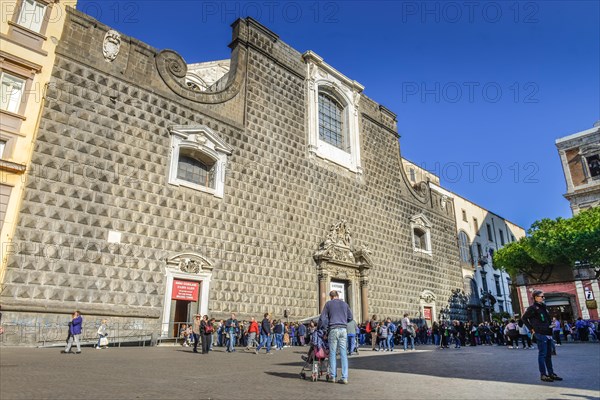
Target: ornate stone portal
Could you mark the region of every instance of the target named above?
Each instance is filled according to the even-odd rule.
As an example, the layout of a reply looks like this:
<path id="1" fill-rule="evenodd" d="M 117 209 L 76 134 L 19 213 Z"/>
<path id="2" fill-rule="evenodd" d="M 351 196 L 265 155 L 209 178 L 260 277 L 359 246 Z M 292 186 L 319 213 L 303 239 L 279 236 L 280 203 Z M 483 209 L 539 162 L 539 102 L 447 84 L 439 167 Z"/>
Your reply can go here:
<path id="1" fill-rule="evenodd" d="M 173 291 L 173 284 L 175 280 L 181 280 L 194 283 L 199 286 L 199 293 L 197 302 L 198 308 L 193 313 L 208 314 L 208 306 L 209 294 L 212 277 L 213 266 L 209 260 L 200 254 L 196 253 L 181 253 L 167 259 L 165 269 L 166 280 L 165 294 L 162 317 L 162 326 L 161 333 L 164 337 L 168 336 L 173 326 L 173 322 L 182 322 L 180 321 L 173 321 L 173 311 L 172 307 Z"/>
<path id="2" fill-rule="evenodd" d="M 356 248 L 353 244 L 350 230 L 345 220 L 341 220 L 336 224 L 331 226 L 328 234 L 324 241 L 320 243 L 318 250 L 312 255 L 316 263 L 319 285 L 319 310 L 322 310 L 328 298 L 332 282 L 342 285 L 346 292 L 342 294 L 352 310 L 356 321 L 360 322 L 368 317 L 368 276 L 372 263 L 370 257 L 370 251 L 365 247 Z"/>

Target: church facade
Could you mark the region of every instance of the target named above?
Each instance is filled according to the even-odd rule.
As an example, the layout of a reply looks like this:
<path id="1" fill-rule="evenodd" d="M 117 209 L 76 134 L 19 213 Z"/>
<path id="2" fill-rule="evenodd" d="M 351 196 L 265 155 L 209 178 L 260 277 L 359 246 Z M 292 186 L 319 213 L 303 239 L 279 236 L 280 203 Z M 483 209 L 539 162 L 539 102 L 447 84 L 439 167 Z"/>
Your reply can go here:
<path id="1" fill-rule="evenodd" d="M 451 297 L 463 286 L 457 243 L 453 201 L 423 185 L 413 185 L 403 171 L 396 115 L 363 94 L 364 86 L 339 72 L 310 50 L 302 53 L 288 46 L 274 33 L 251 18 L 237 20 L 232 24 L 231 60 L 189 67 L 178 53 L 153 48 L 133 38 L 124 36 L 82 13 L 70 9 L 49 84 L 22 205 L 2 287 L 3 320 L 36 323 L 61 323 L 77 308 L 91 321 L 107 317 L 113 322 L 160 323 L 162 336 L 170 336 L 174 322 L 185 321 L 198 312 L 219 318 L 236 311 L 240 320 L 265 313 L 297 320 L 318 314 L 330 289 L 338 289 L 360 322 L 374 314 L 399 318 L 405 313 L 430 321 L 464 316 Z"/>

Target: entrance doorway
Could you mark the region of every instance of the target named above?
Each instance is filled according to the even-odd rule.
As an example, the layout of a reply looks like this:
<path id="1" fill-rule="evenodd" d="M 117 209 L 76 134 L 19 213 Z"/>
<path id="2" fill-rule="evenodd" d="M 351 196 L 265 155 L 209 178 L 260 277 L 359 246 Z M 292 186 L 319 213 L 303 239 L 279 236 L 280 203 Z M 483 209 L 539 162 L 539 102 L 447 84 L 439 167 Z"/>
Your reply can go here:
<path id="1" fill-rule="evenodd" d="M 344 280 L 340 280 L 332 279 L 330 283 L 330 292 L 331 290 L 335 290 L 338 292 L 340 300 L 342 300 L 351 305 L 351 302 L 350 302 L 348 290 L 349 282 Z"/>
<path id="2" fill-rule="evenodd" d="M 573 321 L 573 309 L 571 306 L 570 299 L 567 297 L 556 297 L 548 296 L 548 297 L 545 303 L 550 317 L 556 317 L 560 321 Z"/>
<path id="3" fill-rule="evenodd" d="M 191 301 L 177 300 L 173 300 L 174 304 L 173 321 L 173 336 L 178 338 L 179 334 L 180 328 L 183 323 L 187 323 L 191 319 L 189 313 Z"/>
<path id="4" fill-rule="evenodd" d="M 196 253 L 182 253 L 167 259 L 165 289 L 162 318 L 161 337 L 178 337 L 181 324 L 190 322 L 195 314 L 208 314 L 209 293 L 213 267 L 211 262 L 201 255 Z"/>
<path id="5" fill-rule="evenodd" d="M 433 308 L 431 307 L 425 306 L 423 309 L 423 317 L 426 323 L 427 327 L 429 327 L 429 329 L 432 325 L 433 313 Z"/>

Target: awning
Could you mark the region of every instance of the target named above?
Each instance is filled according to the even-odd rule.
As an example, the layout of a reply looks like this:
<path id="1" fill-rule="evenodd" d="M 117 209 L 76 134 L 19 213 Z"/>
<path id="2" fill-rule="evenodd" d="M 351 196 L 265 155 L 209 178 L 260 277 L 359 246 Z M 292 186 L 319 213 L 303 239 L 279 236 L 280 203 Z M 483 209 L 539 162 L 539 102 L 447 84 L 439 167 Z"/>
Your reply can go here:
<path id="1" fill-rule="evenodd" d="M 568 298 L 561 297 L 557 297 L 555 298 L 546 298 L 545 302 L 546 306 L 555 306 L 570 305 L 570 302 Z"/>
<path id="2" fill-rule="evenodd" d="M 297 322 L 305 324 L 311 322 L 309 321 L 314 321 L 316 324 L 319 320 L 320 316 L 320 314 L 315 316 L 302 319 Z"/>

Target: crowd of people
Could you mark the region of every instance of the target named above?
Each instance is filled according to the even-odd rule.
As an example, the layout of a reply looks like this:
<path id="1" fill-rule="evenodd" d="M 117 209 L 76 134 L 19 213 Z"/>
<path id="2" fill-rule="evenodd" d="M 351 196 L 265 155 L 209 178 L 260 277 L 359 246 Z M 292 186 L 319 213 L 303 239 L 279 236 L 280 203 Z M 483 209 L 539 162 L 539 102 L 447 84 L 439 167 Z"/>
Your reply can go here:
<path id="1" fill-rule="evenodd" d="M 348 354 L 354 354 L 362 347 L 370 348 L 374 351 L 414 350 L 418 345 L 433 345 L 442 349 L 492 345 L 505 346 L 509 349 L 530 349 L 534 347 L 531 332 L 520 318 L 501 321 L 475 323 L 471 321 L 464 323 L 460 321 L 434 322 L 430 327 L 421 322 L 412 322 L 406 314 L 400 321 L 395 322 L 390 318 L 379 319 L 375 314 L 370 320 L 363 323 L 357 323 L 353 320 L 348 325 Z M 249 321 L 239 321 L 234 316 L 226 320 L 209 320 L 214 327 L 210 347 L 223 347 L 230 351 L 240 348 L 255 349 L 258 345 L 264 319 L 260 324 L 253 318 Z M 285 321 L 267 316 L 269 328 L 269 347 L 276 350 L 294 346 L 304 346 L 310 342 L 310 338 L 317 326 L 316 321 L 310 321 L 306 323 Z M 552 322 L 555 326 L 553 330 L 554 342 L 559 346 L 565 341 L 596 341 L 599 335 L 597 322 L 578 320 L 572 323 L 559 321 L 553 318 Z M 179 337 L 183 340 L 183 345 L 192 347 L 194 343 L 194 330 L 191 324 L 182 324 Z"/>
<path id="2" fill-rule="evenodd" d="M 422 321 L 411 321 L 406 313 L 400 321 L 393 321 L 390 317 L 380 319 L 374 314 L 370 320 L 360 323 L 353 320 L 347 324 L 347 351 L 349 355 L 356 354 L 361 347 L 383 352 L 394 351 L 399 348 L 405 351 L 413 350 L 420 345 L 432 345 L 441 349 L 491 345 L 505 346 L 509 349 L 533 349 L 532 339 L 533 335 L 521 319 L 478 323 L 457 321 L 433 322 L 430 327 Z M 234 352 L 241 348 L 250 351 L 266 348 L 268 353 L 288 347 L 297 346 L 306 346 L 317 328 L 317 321 L 301 322 L 291 322 L 273 318 L 267 312 L 259 323 L 254 319 L 239 321 L 233 313 L 229 319 L 216 320 L 207 316 L 195 315 L 192 322 L 180 324 L 179 337 L 183 346 L 190 347 L 196 352 L 201 344 L 206 343 L 206 347 L 200 347 L 203 354 L 217 347 L 225 348 L 227 352 Z M 576 321 L 570 322 L 552 319 L 552 333 L 554 345 L 561 346 L 563 341 L 596 341 L 600 336 L 598 321 L 585 321 L 580 317 Z M 72 344 L 77 347 L 76 352 L 80 352 L 79 339 L 81 334 L 82 318 L 79 312 L 75 312 L 71 317 L 65 352 L 70 352 Z M 109 325 L 107 320 L 102 320 L 97 332 L 98 336 L 97 349 L 108 348 Z"/>

